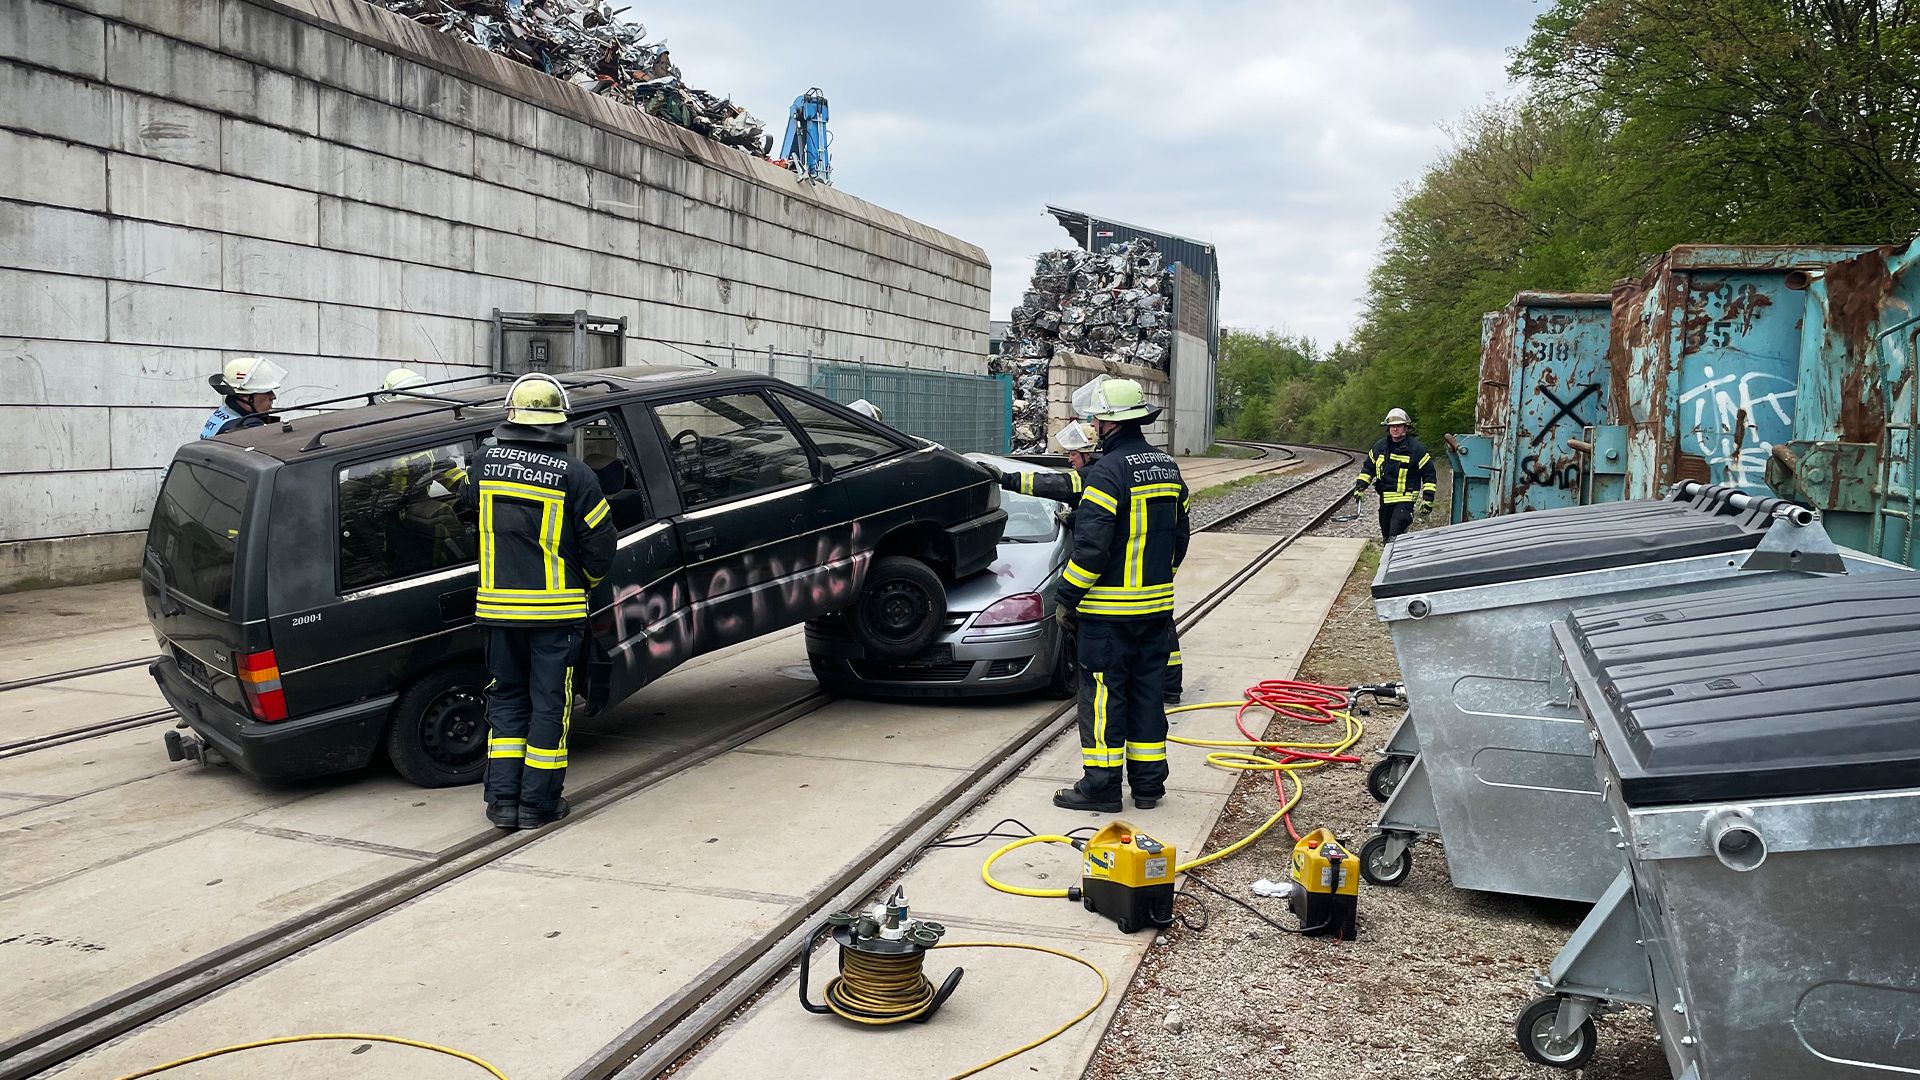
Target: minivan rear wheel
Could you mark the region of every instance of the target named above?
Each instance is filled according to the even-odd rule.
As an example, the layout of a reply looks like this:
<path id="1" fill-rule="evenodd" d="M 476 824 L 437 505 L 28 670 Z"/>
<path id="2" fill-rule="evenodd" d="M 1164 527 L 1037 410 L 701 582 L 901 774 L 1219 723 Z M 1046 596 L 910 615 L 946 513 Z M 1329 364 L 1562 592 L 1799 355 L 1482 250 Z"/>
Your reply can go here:
<path id="1" fill-rule="evenodd" d="M 386 738 L 388 755 L 399 775 L 422 787 L 445 787 L 475 783 L 482 778 L 486 760 L 485 670 L 479 664 L 457 664 L 430 671 L 411 684 L 396 703 Z"/>

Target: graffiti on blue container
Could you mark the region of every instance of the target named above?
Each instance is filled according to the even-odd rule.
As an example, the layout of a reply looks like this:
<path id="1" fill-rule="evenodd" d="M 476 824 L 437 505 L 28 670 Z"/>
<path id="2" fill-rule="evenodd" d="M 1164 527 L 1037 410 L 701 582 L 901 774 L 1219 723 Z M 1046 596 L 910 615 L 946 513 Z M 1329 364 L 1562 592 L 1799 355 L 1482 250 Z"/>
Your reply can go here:
<path id="1" fill-rule="evenodd" d="M 1532 440 L 1532 445 L 1537 446 L 1550 436 L 1563 417 L 1572 420 L 1576 428 L 1584 428 L 1587 422 L 1574 412 L 1575 408 L 1587 398 L 1598 393 L 1600 384 L 1588 383 L 1570 399 L 1564 401 L 1544 384 L 1535 389 L 1555 406 L 1555 411 Z"/>
<path id="2" fill-rule="evenodd" d="M 1683 390 L 1679 400 L 1683 408 L 1691 404 L 1693 450 L 1713 468 L 1724 471 L 1715 480 L 1739 486 L 1763 485 L 1766 462 L 1771 452 L 1773 437 L 1789 438 L 1794 415 L 1790 409 L 1797 390 L 1794 380 L 1773 372 L 1755 371 L 1717 375 L 1711 366 L 1702 367 L 1702 383 Z"/>

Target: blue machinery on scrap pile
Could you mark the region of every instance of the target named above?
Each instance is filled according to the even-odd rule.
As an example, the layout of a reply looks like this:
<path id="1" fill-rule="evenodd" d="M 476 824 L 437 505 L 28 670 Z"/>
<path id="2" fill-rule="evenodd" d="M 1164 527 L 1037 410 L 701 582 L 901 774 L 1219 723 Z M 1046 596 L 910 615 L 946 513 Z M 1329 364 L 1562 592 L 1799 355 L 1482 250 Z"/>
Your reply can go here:
<path id="1" fill-rule="evenodd" d="M 804 179 L 831 185 L 830 137 L 827 128 L 829 113 L 828 100 L 819 88 L 815 86 L 796 98 L 790 108 L 788 124 L 781 150 L 781 163 Z"/>
<path id="2" fill-rule="evenodd" d="M 1903 248 L 1682 246 L 1665 253 L 1643 277 L 1618 282 L 1610 294 L 1523 292 L 1505 310 L 1486 315 L 1474 434 L 1444 438 L 1453 473 L 1455 522 L 1572 505 L 1657 496 L 1673 483 L 1690 480 L 1735 487 L 1755 495 L 1777 494 L 1821 511 L 1834 541 L 1910 566 L 1920 566 L 1914 531 L 1920 458 L 1920 386 L 1914 385 L 1920 330 L 1920 238 Z"/>

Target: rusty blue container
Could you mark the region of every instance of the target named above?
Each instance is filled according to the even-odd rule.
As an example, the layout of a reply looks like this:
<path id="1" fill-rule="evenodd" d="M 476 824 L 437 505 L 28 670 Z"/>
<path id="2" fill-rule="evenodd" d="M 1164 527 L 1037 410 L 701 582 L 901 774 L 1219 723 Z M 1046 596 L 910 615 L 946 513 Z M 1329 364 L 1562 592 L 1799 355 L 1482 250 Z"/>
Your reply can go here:
<path id="1" fill-rule="evenodd" d="M 1829 534 L 1839 543 L 1920 569 L 1920 541 L 1914 524 L 1920 512 L 1920 387 L 1914 386 L 1920 340 L 1920 238 L 1906 246 L 1875 249 L 1808 275 L 1793 438 L 1774 446 L 1766 463 L 1766 479 L 1776 493 L 1822 511 Z"/>
<path id="2" fill-rule="evenodd" d="M 1608 372 L 1610 392 L 1605 423 L 1594 425 L 1581 447 L 1590 457 L 1583 475 L 1585 501 L 1649 498 L 1684 480 L 1730 486 L 1758 495 L 1770 494 L 1764 472 L 1773 447 L 1793 440 L 1808 286 L 1815 272 L 1873 250 L 1865 246 L 1741 246 L 1687 245 L 1670 249 L 1642 278 L 1617 283 L 1613 291 Z"/>
<path id="3" fill-rule="evenodd" d="M 1606 294 L 1531 292 L 1519 293 L 1504 310 L 1487 315 L 1483 322 L 1483 347 L 1474 434 L 1444 439 L 1455 479 L 1455 522 L 1579 504 L 1585 458 L 1574 445 L 1604 414 L 1611 389 L 1606 374 L 1610 297 Z"/>

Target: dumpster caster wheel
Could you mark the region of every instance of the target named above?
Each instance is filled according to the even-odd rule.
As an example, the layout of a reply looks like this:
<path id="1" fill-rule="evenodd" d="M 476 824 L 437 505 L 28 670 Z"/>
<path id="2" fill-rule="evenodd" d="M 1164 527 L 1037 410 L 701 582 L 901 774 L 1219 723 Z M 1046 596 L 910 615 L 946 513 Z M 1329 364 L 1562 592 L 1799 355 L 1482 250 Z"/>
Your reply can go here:
<path id="1" fill-rule="evenodd" d="M 1550 996 L 1537 999 L 1521 1012 L 1516 1022 L 1516 1037 L 1523 1055 L 1537 1064 L 1568 1070 L 1579 1069 L 1589 1062 L 1596 1050 L 1596 1035 L 1592 1018 L 1585 1018 L 1571 1035 L 1563 1040 L 1555 1036 L 1556 1021 L 1563 1003 L 1559 997 Z"/>
<path id="2" fill-rule="evenodd" d="M 1391 838 L 1382 833 L 1371 838 L 1364 843 L 1359 852 L 1360 871 L 1365 880 L 1377 886 L 1396 887 L 1404 883 L 1412 870 L 1413 858 L 1410 849 L 1403 849 L 1397 858 L 1389 858 L 1385 850 Z"/>
<path id="3" fill-rule="evenodd" d="M 1377 802 L 1385 803 L 1390 799 L 1404 776 L 1406 768 L 1405 760 L 1397 757 L 1388 757 L 1375 764 L 1368 773 L 1367 782 L 1367 791 Z"/>

